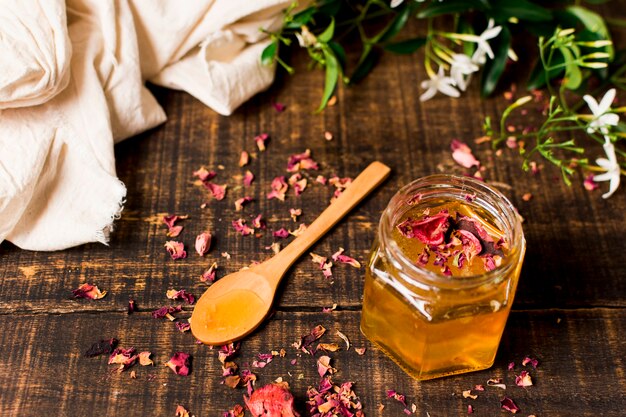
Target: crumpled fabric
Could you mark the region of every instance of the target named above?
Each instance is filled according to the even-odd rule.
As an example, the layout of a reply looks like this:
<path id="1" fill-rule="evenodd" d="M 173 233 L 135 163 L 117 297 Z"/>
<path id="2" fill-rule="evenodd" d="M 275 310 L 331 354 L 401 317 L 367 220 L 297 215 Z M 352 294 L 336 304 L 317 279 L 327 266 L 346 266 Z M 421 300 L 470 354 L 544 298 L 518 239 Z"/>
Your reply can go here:
<path id="1" fill-rule="evenodd" d="M 0 0 L 0 208 L 0 241 L 6 239 L 25 250 L 58 250 L 90 242 L 107 243 L 115 219 L 120 216 L 127 190 L 115 173 L 114 144 L 163 123 L 167 119 L 164 111 L 144 85 L 145 80 L 167 87 L 186 91 L 219 113 L 228 116 L 242 103 L 272 83 L 275 68 L 260 64 L 261 51 L 270 43 L 261 28 L 271 31 L 279 27 L 285 9 L 292 0 L 57 0 Z"/>

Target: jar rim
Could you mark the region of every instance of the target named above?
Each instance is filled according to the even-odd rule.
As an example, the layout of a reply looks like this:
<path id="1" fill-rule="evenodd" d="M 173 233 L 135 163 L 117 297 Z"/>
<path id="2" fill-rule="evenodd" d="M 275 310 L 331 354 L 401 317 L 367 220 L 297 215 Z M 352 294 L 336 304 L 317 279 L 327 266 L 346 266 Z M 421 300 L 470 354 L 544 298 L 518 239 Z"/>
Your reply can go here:
<path id="1" fill-rule="evenodd" d="M 495 188 L 483 182 L 471 177 L 448 174 L 436 174 L 419 178 L 402 187 L 390 200 L 386 208 L 382 213 L 378 232 L 380 242 L 389 258 L 398 266 L 398 270 L 406 273 L 402 276 L 417 285 L 429 284 L 440 288 L 455 289 L 463 289 L 480 286 L 507 275 L 511 269 L 516 267 L 520 257 L 515 255 L 519 251 L 523 254 L 525 242 L 520 219 L 515 208 L 508 198 Z M 414 262 L 406 256 L 392 236 L 397 208 L 408 204 L 406 200 L 418 194 L 420 190 L 426 191 L 431 189 L 430 194 L 420 193 L 422 198 L 441 195 L 445 192 L 455 192 L 459 195 L 450 201 L 466 201 L 462 195 L 475 195 L 472 203 L 466 202 L 466 204 L 475 204 L 479 203 L 501 222 L 505 233 L 510 243 L 511 255 L 504 258 L 502 264 L 493 270 L 483 273 L 453 278 L 427 269 Z M 413 206 L 418 206 L 419 202 Z"/>

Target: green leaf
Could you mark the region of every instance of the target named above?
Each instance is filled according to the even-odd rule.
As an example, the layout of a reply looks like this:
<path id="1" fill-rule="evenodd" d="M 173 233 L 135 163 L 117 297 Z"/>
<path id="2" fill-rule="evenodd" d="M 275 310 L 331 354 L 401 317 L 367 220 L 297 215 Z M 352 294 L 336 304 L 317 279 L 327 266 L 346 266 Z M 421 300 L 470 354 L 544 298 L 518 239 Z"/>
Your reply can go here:
<path id="1" fill-rule="evenodd" d="M 293 16 L 291 21 L 285 25 L 285 28 L 290 29 L 297 29 L 304 25 L 308 24 L 312 19 L 317 10 L 316 7 L 310 7 L 298 13 Z"/>
<path id="2" fill-rule="evenodd" d="M 387 51 L 398 54 L 410 54 L 415 52 L 426 43 L 426 38 L 418 37 L 393 43 L 389 43 L 383 47 Z"/>
<path id="3" fill-rule="evenodd" d="M 500 35 L 494 40 L 494 44 L 492 45 L 494 53 L 494 59 L 487 61 L 483 69 L 481 84 L 481 94 L 484 96 L 488 96 L 493 93 L 502 74 L 506 66 L 508 51 L 510 47 L 511 39 L 511 33 L 506 25 L 502 27 Z"/>
<path id="4" fill-rule="evenodd" d="M 329 41 L 328 45 L 332 50 L 339 63 L 343 73 L 344 69 L 345 71 L 346 61 L 346 54 L 344 48 L 338 43 L 334 41 Z"/>
<path id="5" fill-rule="evenodd" d="M 390 40 L 398 34 L 406 24 L 410 16 L 411 10 L 409 7 L 405 7 L 399 12 L 385 29 L 385 30 L 375 37 L 376 40 L 373 42 L 386 42 Z"/>
<path id="6" fill-rule="evenodd" d="M 276 40 L 271 43 L 262 51 L 261 58 L 261 63 L 264 65 L 270 65 L 274 62 L 278 48 L 278 41 Z"/>
<path id="7" fill-rule="evenodd" d="M 333 39 L 332 38 L 334 34 L 335 26 L 335 19 L 331 17 L 331 21 L 329 25 L 321 34 L 317 36 L 318 41 L 323 42 L 328 42 Z"/>
<path id="8" fill-rule="evenodd" d="M 569 49 L 565 47 L 560 47 L 559 50 L 563 56 L 565 64 L 565 82 L 564 87 L 573 90 L 577 89 L 580 85 L 582 81 L 582 73 L 578 65 L 575 61 L 575 57 Z"/>
<path id="9" fill-rule="evenodd" d="M 362 59 L 353 73 L 350 78 L 349 84 L 354 84 L 360 81 L 370 72 L 376 63 L 378 59 L 378 55 L 377 50 L 370 50 L 366 56 Z"/>
<path id="10" fill-rule="evenodd" d="M 483 10 L 486 8 L 483 2 L 475 0 L 447 0 L 442 2 L 434 1 L 430 3 L 417 14 L 417 18 L 423 18 L 439 16 L 444 14 L 461 13 L 474 9 L 479 10 Z"/>
<path id="11" fill-rule="evenodd" d="M 585 8 L 578 6 L 571 6 L 566 8 L 566 13 L 576 17 L 583 25 L 587 30 L 595 34 L 600 39 L 612 40 L 605 22 L 603 18 L 598 14 Z M 613 60 L 614 54 L 614 49 L 612 45 L 605 47 L 605 51 L 610 55 L 609 60 Z"/>
<path id="12" fill-rule="evenodd" d="M 323 15 L 330 16 L 336 16 L 339 12 L 343 3 L 343 0 L 327 0 L 323 1 L 317 1 L 318 12 Z"/>
<path id="13" fill-rule="evenodd" d="M 338 81 L 340 74 L 338 61 L 331 48 L 324 48 L 325 66 L 326 66 L 325 77 L 325 85 L 322 100 L 319 107 L 316 111 L 318 113 L 322 111 L 326 106 L 334 91 Z"/>
<path id="14" fill-rule="evenodd" d="M 496 1 L 492 0 L 492 9 L 490 13 L 492 17 L 499 21 L 505 21 L 512 17 L 524 20 L 537 22 L 538 21 L 548 21 L 552 19 L 552 15 L 549 10 L 527 0 L 513 0 L 515 1 L 499 0 Z"/>

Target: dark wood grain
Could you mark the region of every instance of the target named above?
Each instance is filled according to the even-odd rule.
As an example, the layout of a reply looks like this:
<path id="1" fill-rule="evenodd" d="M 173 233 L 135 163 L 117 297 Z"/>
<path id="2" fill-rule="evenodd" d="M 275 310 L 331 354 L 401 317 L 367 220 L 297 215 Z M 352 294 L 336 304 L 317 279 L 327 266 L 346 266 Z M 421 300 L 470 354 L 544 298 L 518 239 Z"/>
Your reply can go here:
<path id="1" fill-rule="evenodd" d="M 169 322 L 151 319 L 148 312 L 169 303 L 164 294 L 170 288 L 186 288 L 198 297 L 206 287 L 198 277 L 214 259 L 219 263 L 218 277 L 270 256 L 271 230 L 296 227 L 289 217 L 289 207 L 303 208 L 302 222 L 310 223 L 331 199 L 332 189 L 314 183 L 298 198 L 290 191 L 285 203 L 264 198 L 274 177 L 285 174 L 288 155 L 310 148 L 324 175 L 354 176 L 376 158 L 393 167 L 392 177 L 311 250 L 327 257 L 341 247 L 365 264 L 381 211 L 398 188 L 419 176 L 440 172 L 465 172 L 451 161 L 449 145 L 454 137 L 468 142 L 485 167 L 484 177 L 507 194 L 523 216 L 528 248 L 512 316 L 507 326 L 496 364 L 491 370 L 421 383 L 413 381 L 363 338 L 358 330 L 363 284 L 363 270 L 337 264 L 331 282 L 306 257 L 294 265 L 279 292 L 272 319 L 244 343 L 238 363 L 250 362 L 255 354 L 284 346 L 289 354 L 258 371 L 260 385 L 281 376 L 290 382 L 302 410 L 307 386 L 317 381 L 313 359 L 305 356 L 294 367 L 288 362 L 296 353 L 289 345 L 317 323 L 344 331 L 357 346 L 369 346 L 364 358 L 351 351 L 335 353 L 338 380 L 354 380 L 368 416 L 403 416 L 402 407 L 385 398 L 385 389 L 396 389 L 417 405 L 418 416 L 462 416 L 471 402 L 479 415 L 499 415 L 500 391 L 488 390 L 473 402 L 462 398 L 461 392 L 493 376 L 503 377 L 511 387 L 505 392 L 519 403 L 523 416 L 621 416 L 626 406 L 623 360 L 626 325 L 626 265 L 623 257 L 625 229 L 626 195 L 621 188 L 609 201 L 583 188 L 579 177 L 570 188 L 561 183 L 558 171 L 546 165 L 536 177 L 523 172 L 517 151 L 505 149 L 499 157 L 488 144 L 476 145 L 472 140 L 481 136 L 484 116 L 496 119 L 507 104 L 499 91 L 493 99 L 481 100 L 475 81 L 460 101 L 439 97 L 421 104 L 418 85 L 425 78 L 420 57 L 385 56 L 369 78 L 355 88 L 340 87 L 337 104 L 318 115 L 312 113 L 320 98 L 323 73 L 306 71 L 305 53 L 299 51 L 289 58 L 300 74 L 295 79 L 281 75 L 273 87 L 245 104 L 230 117 L 220 117 L 186 94 L 153 88 L 169 117 L 165 125 L 116 146 L 118 175 L 128 188 L 127 203 L 108 247 L 96 243 L 53 253 L 23 251 L 4 241 L 0 246 L 0 366 L 6 371 L 0 388 L 0 414 L 17 416 L 172 415 L 178 402 L 199 416 L 215 416 L 241 400 L 243 390 L 234 391 L 220 385 L 220 367 L 214 353 L 178 331 Z M 94 340 L 117 336 L 123 345 L 154 351 L 156 367 L 136 368 L 138 379 L 110 371 L 105 358 L 86 359 L 81 356 Z M 165 213 L 189 214 L 181 238 L 190 254 L 187 260 L 172 261 L 163 247 L 166 230 L 159 218 Z M 505 370 L 509 360 L 519 361 L 527 354 L 538 356 L 542 364 L 533 375 L 537 384 L 526 391 L 513 386 L 512 374 Z M 226 200 L 209 202 L 205 192 L 193 184 L 192 172 L 202 165 L 218 170 L 217 182 L 229 184 Z M 238 236 L 229 223 L 240 216 L 247 218 L 260 213 L 267 217 L 268 228 L 260 238 Z M 161 364 L 178 349 L 194 354 L 192 376 L 179 378 Z M 71 290 L 84 282 L 95 283 L 109 294 L 99 301 L 71 300 Z M 215 236 L 214 246 L 204 259 L 192 252 L 195 235 L 208 228 Z M 263 131 L 272 135 L 266 152 L 259 153 L 252 138 Z M 239 176 L 249 168 L 257 176 L 250 190 L 241 188 Z M 234 201 L 245 194 L 256 198 L 242 213 L 235 212 Z M 510 121 L 519 127 L 536 122 L 538 116 L 532 112 L 526 117 L 514 116 Z M 241 150 L 255 153 L 248 168 L 237 167 Z M 129 317 L 125 314 L 129 297 L 137 300 L 140 312 Z M 288 104 L 285 113 L 277 113 L 269 103 L 276 100 Z M 320 314 L 322 307 L 338 303 L 339 312 Z M 512 74 L 522 74 L 528 69 L 512 67 Z M 529 191 L 534 198 L 527 202 L 520 197 Z M 333 141 L 324 140 L 324 131 L 333 133 Z M 220 257 L 221 252 L 231 253 L 230 261 Z M 522 75 L 510 79 L 522 85 Z M 181 317 L 191 314 L 188 305 Z"/>
<path id="2" fill-rule="evenodd" d="M 306 399 L 306 388 L 319 382 L 314 357 L 301 353 L 290 345 L 317 323 L 326 326 L 327 334 L 319 341 L 343 343 L 334 333 L 339 330 L 348 336 L 355 347 L 368 347 L 364 356 L 357 355 L 353 348 L 329 354 L 337 371 L 334 378 L 337 382 L 349 380 L 355 382 L 355 390 L 362 400 L 366 415 L 376 416 L 379 402 L 385 405 L 384 415 L 403 415 L 401 404 L 386 398 L 386 389 L 394 389 L 406 395 L 409 403 L 415 403 L 418 416 L 440 416 L 465 415 L 469 403 L 475 407 L 477 415 L 499 415 L 499 399 L 504 395 L 513 398 L 522 410 L 521 415 L 556 416 L 596 416 L 599 409 L 606 417 L 623 416 L 622 396 L 624 337 L 626 317 L 621 309 L 594 309 L 577 311 L 516 312 L 510 317 L 494 367 L 486 371 L 419 383 L 402 373 L 387 357 L 371 346 L 358 329 L 360 314 L 356 312 L 311 313 L 278 312 L 265 326 L 243 342 L 241 354 L 234 358 L 240 366 L 252 362 L 256 354 L 285 348 L 285 358 L 277 357 L 264 368 L 251 368 L 258 375 L 258 384 L 266 384 L 280 377 L 289 382 L 301 409 Z M 149 314 L 107 314 L 73 313 L 59 315 L 37 314 L 21 314 L 0 323 L 0 343 L 5 347 L 0 364 L 11 377 L 0 392 L 0 412 L 4 415 L 39 416 L 42 410 L 54 410 L 54 415 L 67 416 L 119 415 L 130 416 L 171 416 L 179 403 L 198 416 L 215 416 L 242 401 L 244 389 L 231 389 L 221 384 L 221 366 L 214 351 L 203 345 L 196 345 L 191 335 L 178 332 L 172 322 L 152 319 Z M 131 379 L 129 372 L 117 373 L 115 365 L 108 366 L 106 357 L 86 358 L 82 355 L 92 343 L 104 337 L 120 337 L 120 346 L 153 351 L 154 367 L 134 366 L 138 379 Z M 514 372 L 506 371 L 509 361 L 516 361 L 516 373 L 525 368 L 519 364 L 527 354 L 540 360 L 537 370 L 530 369 L 535 385 L 526 389 L 514 385 Z M 179 376 L 163 365 L 176 350 L 193 354 L 192 371 L 189 377 Z M 506 391 L 489 387 L 475 400 L 463 399 L 462 392 L 493 377 L 502 377 L 507 385 Z"/>

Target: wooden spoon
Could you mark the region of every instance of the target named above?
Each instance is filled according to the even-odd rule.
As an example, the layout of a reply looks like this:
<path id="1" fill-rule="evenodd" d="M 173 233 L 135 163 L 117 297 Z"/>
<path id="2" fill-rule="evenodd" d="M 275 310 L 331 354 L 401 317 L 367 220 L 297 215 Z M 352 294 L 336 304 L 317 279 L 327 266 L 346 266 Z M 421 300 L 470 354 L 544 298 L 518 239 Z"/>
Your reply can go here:
<path id="1" fill-rule="evenodd" d="M 285 273 L 298 258 L 388 176 L 390 168 L 379 162 L 373 162 L 351 183 L 337 199 L 324 210 L 321 214 L 305 231 L 274 257 L 258 265 L 227 275 L 208 288 L 198 301 L 190 318 L 191 330 L 194 336 L 203 343 L 211 345 L 223 345 L 243 338 L 261 324 L 270 311 L 276 290 Z"/>

